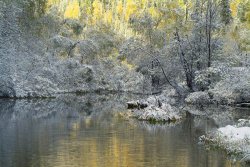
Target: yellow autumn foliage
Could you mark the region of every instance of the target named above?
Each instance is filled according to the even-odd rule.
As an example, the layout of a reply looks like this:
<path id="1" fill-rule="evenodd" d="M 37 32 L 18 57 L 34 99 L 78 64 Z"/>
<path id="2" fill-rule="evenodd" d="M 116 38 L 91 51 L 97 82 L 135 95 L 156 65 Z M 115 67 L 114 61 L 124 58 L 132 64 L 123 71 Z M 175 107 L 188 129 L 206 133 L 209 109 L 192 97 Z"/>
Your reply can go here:
<path id="1" fill-rule="evenodd" d="M 246 21 L 247 19 L 248 26 L 250 29 L 250 11 L 246 13 L 245 15 Z"/>
<path id="2" fill-rule="evenodd" d="M 148 4 L 148 0 L 141 0 L 141 7 L 142 9 L 146 8 Z"/>
<path id="3" fill-rule="evenodd" d="M 109 24 L 111 24 L 112 23 L 113 15 L 113 14 L 111 10 L 107 10 L 104 14 L 104 21 Z"/>
<path id="4" fill-rule="evenodd" d="M 94 0 L 93 5 L 92 3 L 93 9 L 93 17 L 92 15 L 93 19 L 93 22 L 94 24 L 99 20 L 102 18 L 103 8 L 103 7 L 102 3 L 98 0 Z"/>
<path id="5" fill-rule="evenodd" d="M 116 8 L 116 12 L 117 12 L 119 16 L 122 16 L 123 12 L 123 6 L 122 1 L 119 1 Z"/>
<path id="6" fill-rule="evenodd" d="M 241 1 L 239 0 L 232 0 L 230 4 L 230 8 L 232 13 L 232 16 L 235 17 L 237 16 L 238 9 L 238 5 L 239 5 Z"/>
<path id="7" fill-rule="evenodd" d="M 126 59 L 122 61 L 121 64 L 126 67 L 127 67 L 128 70 L 131 70 L 135 68 L 135 66 L 131 64 L 130 65 Z"/>
<path id="8" fill-rule="evenodd" d="M 64 18 L 66 18 L 79 19 L 80 15 L 80 9 L 79 2 L 76 0 L 74 0 L 70 2 L 69 1 L 66 7 L 65 13 L 64 14 Z"/>
<path id="9" fill-rule="evenodd" d="M 195 0 L 104 0 L 47 0 L 47 5 L 46 5 L 48 9 L 55 6 L 59 9 L 59 13 L 65 18 L 79 19 L 81 15 L 84 16 L 86 24 L 91 26 L 96 24 L 100 21 L 106 24 L 108 24 L 113 28 L 119 33 L 124 34 L 130 34 L 131 28 L 129 25 L 129 18 L 133 15 L 141 15 L 144 13 L 149 13 L 155 20 L 159 21 L 157 27 L 158 28 L 163 28 L 167 25 L 171 26 L 176 23 L 176 20 L 182 17 L 184 18 L 187 10 L 189 16 L 192 11 L 195 3 Z M 238 18 L 238 7 L 240 3 L 246 3 L 250 0 L 230 0 L 230 10 L 231 8 L 233 18 Z M 249 25 L 250 19 L 250 11 L 245 12 L 245 17 L 247 21 L 247 26 Z M 167 13 L 167 18 L 164 12 L 166 12 L 161 9 L 166 9 Z"/>
<path id="10" fill-rule="evenodd" d="M 59 3 L 59 0 L 48 0 L 47 3 L 48 8 L 49 7 L 55 4 Z"/>
<path id="11" fill-rule="evenodd" d="M 150 15 L 154 18 L 158 18 L 160 15 L 159 11 L 154 7 L 153 6 L 149 8 L 148 11 Z"/>
<path id="12" fill-rule="evenodd" d="M 125 16 L 125 20 L 128 21 L 131 15 L 134 14 L 135 14 L 136 10 L 137 10 L 137 6 L 135 1 L 131 0 L 127 0 L 126 7 Z"/>
<path id="13" fill-rule="evenodd" d="M 180 8 L 185 9 L 186 9 L 186 5 L 183 0 L 178 0 L 178 4 Z"/>

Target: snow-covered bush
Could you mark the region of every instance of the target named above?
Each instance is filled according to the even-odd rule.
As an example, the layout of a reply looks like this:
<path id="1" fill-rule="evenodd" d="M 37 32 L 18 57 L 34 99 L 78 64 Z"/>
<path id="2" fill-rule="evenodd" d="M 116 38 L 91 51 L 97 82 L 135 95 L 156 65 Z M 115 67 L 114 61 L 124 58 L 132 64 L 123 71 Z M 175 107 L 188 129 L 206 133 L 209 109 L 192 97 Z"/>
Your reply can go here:
<path id="1" fill-rule="evenodd" d="M 245 67 L 235 67 L 230 70 L 229 69 L 228 73 L 223 76 L 223 79 L 214 86 L 214 88 L 209 90 L 209 92 L 213 95 L 213 99 L 219 103 L 226 104 L 236 103 L 241 102 L 245 102 L 250 101 L 250 69 Z"/>
<path id="2" fill-rule="evenodd" d="M 205 70 L 199 71 L 196 72 L 195 77 L 195 83 L 199 90 L 206 90 L 210 87 L 213 87 L 215 84 L 216 83 L 221 79 L 221 70 L 219 68 L 211 67 Z"/>
<path id="3" fill-rule="evenodd" d="M 207 104 L 211 103 L 211 100 L 209 95 L 208 92 L 196 92 L 189 94 L 187 98 L 185 100 L 186 103 L 191 104 L 196 104 L 200 105 L 203 104 Z"/>

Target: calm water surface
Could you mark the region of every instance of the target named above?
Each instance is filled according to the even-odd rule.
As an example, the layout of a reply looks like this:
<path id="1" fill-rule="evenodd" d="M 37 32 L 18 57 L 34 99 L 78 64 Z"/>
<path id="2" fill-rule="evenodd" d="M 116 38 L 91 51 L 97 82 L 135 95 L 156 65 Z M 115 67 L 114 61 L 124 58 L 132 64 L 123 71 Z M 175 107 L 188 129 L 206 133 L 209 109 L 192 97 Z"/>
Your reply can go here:
<path id="1" fill-rule="evenodd" d="M 142 167 L 146 166 L 151 167 L 157 166 L 170 167 L 231 167 L 240 165 L 232 165 L 222 152 L 206 151 L 203 146 L 197 144 L 197 137 L 209 129 L 213 128 L 214 124 L 208 121 L 203 121 L 197 129 L 196 120 L 188 119 L 176 126 L 166 125 L 150 125 L 144 122 L 140 122 L 133 120 L 127 121 L 120 118 L 118 112 L 125 111 L 125 101 L 138 97 L 130 97 L 127 95 L 99 95 L 92 94 L 83 96 L 74 96 L 60 97 L 56 99 L 36 100 L 0 100 L 0 167 L 107 167 Z"/>

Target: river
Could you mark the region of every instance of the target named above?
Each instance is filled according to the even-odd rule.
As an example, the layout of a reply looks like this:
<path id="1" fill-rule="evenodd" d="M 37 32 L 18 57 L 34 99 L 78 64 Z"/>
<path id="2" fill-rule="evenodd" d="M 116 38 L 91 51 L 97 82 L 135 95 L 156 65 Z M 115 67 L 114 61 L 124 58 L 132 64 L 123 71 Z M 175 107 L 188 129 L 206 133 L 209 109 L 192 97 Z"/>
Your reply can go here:
<path id="1" fill-rule="evenodd" d="M 118 113 L 126 111 L 126 101 L 137 98 L 139 96 L 119 94 L 100 95 L 94 94 L 88 94 L 79 96 L 74 95 L 60 96 L 54 99 L 23 99 L 19 100 L 1 99 L 0 102 L 0 167 L 108 167 L 142 167 L 146 166 L 151 167 L 157 166 L 172 167 L 236 167 L 241 166 L 237 163 L 233 164 L 222 151 L 207 151 L 204 146 L 198 144 L 198 136 L 203 134 L 207 130 L 215 128 L 212 121 L 206 120 L 202 121 L 201 126 L 197 127 L 194 119 L 190 118 L 176 125 L 167 124 L 157 125 L 151 125 L 144 122 L 133 120 L 125 120 L 120 117 Z"/>

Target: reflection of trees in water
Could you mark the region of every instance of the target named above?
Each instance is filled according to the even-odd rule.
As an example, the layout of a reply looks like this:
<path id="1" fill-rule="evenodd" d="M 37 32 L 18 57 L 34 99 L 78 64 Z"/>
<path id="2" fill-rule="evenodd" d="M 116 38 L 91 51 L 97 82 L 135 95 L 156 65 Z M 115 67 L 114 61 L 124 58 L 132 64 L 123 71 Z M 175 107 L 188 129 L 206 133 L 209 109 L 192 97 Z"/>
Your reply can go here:
<path id="1" fill-rule="evenodd" d="M 137 99 L 137 95 L 115 94 L 105 94 L 101 95 L 95 94 L 86 94 L 81 96 L 77 96 L 73 94 L 72 95 L 68 94 L 69 95 L 60 96 L 56 98 L 48 99 L 33 99 L 11 100 L 0 100 L 0 120 L 7 121 L 24 120 L 29 118 L 36 119 L 50 119 L 57 118 L 59 119 L 63 117 L 65 118 L 69 117 L 70 118 L 74 117 L 75 118 L 83 118 L 86 116 L 91 116 L 92 114 L 99 115 L 95 113 L 112 112 L 122 110 L 126 108 L 126 102 L 132 99 Z"/>
<path id="2" fill-rule="evenodd" d="M 213 120 L 204 118 L 194 119 L 196 118 L 188 118 L 176 125 L 170 124 L 159 124 L 153 125 L 146 122 L 139 122 L 135 120 L 130 120 L 129 123 L 136 127 L 143 129 L 145 137 L 144 142 L 148 143 L 155 141 L 157 150 L 152 150 L 152 148 L 145 148 L 147 153 L 153 152 L 154 157 L 156 160 L 158 155 L 164 154 L 167 156 L 171 153 L 174 163 L 170 160 L 165 164 L 169 164 L 173 163 L 177 166 L 194 166 L 198 167 L 200 166 L 205 167 L 218 166 L 225 167 L 229 167 L 229 161 L 221 160 L 225 158 L 223 153 L 218 151 L 219 152 L 210 152 L 206 151 L 202 145 L 197 147 L 198 143 L 198 137 L 204 134 L 212 129 L 217 126 Z M 152 139 L 148 140 L 147 137 L 148 133 L 151 136 L 156 136 L 160 140 L 155 139 L 152 141 Z M 164 152 L 164 150 L 168 150 L 168 152 Z M 164 138 L 162 142 L 162 135 L 163 137 Z"/>
<path id="3" fill-rule="evenodd" d="M 117 111 L 123 108 L 126 100 L 131 99 L 131 97 L 124 95 L 104 95 L 88 94 L 83 96 L 79 96 L 69 95 L 65 97 L 59 97 L 55 99 L 11 100 L 0 100 L 0 166 L 27 166 L 27 167 L 33 164 L 41 163 L 37 166 L 60 166 L 60 164 L 52 164 L 55 163 L 62 163 L 61 165 L 65 164 L 68 162 L 73 163 L 72 159 L 76 158 L 76 164 L 86 164 L 78 155 L 83 156 L 87 153 L 91 154 L 94 149 L 94 143 L 100 143 L 98 137 L 104 138 L 101 145 L 97 144 L 96 150 L 102 149 L 105 150 L 107 146 L 120 139 L 110 138 L 110 134 L 115 136 L 112 131 L 113 130 L 112 119 L 108 118 L 111 115 L 105 114 L 115 110 Z M 119 146 L 116 145 L 115 153 L 117 156 L 119 153 Z M 88 140 L 88 142 L 84 142 L 78 141 L 79 137 Z M 98 121 L 100 127 L 104 127 L 104 130 L 96 129 Z M 78 150 L 80 144 L 81 151 L 80 149 L 80 154 L 75 152 L 74 149 Z M 2 157 L 2 153 L 7 155 L 7 159 Z M 110 150 L 106 150 L 104 154 L 109 154 Z M 67 156 L 70 151 L 72 151 L 71 156 Z M 79 132 L 84 130 L 87 134 Z M 111 140 L 106 140 L 107 136 Z M 112 158 L 110 157 L 109 161 L 111 162 Z M 87 158 L 86 160 L 91 164 L 91 163 Z M 52 150 L 53 154 L 49 154 Z M 10 151 L 10 154 L 6 154 Z M 71 159 L 66 159 L 70 157 Z"/>
<path id="4" fill-rule="evenodd" d="M 196 131 L 194 130 L 197 126 L 195 120 L 186 120 L 176 126 L 162 125 L 149 125 L 144 122 L 132 121 L 121 121 L 116 117 L 112 117 L 112 112 L 121 109 L 127 100 L 132 98 L 131 97 L 120 95 L 93 95 L 60 97 L 56 99 L 34 100 L 20 100 L 8 102 L 8 100 L 4 102 L 0 101 L 0 152 L 5 153 L 12 152 L 8 154 L 8 159 L 0 159 L 0 166 L 7 166 L 12 163 L 17 166 L 32 166 L 45 166 L 49 167 L 56 166 L 146 166 L 177 166 L 181 167 L 194 166 L 198 167 L 211 166 L 219 166 L 226 167 L 225 161 L 216 153 L 208 153 L 203 149 L 198 148 L 194 138 Z M 9 126 L 3 128 L 2 124 L 9 121 Z M 4 118 L 13 118 L 17 118 L 13 121 Z M 75 114 L 77 117 L 67 117 Z M 45 114 L 51 112 L 55 114 Z M 91 114 L 85 114 L 86 112 Z"/>

